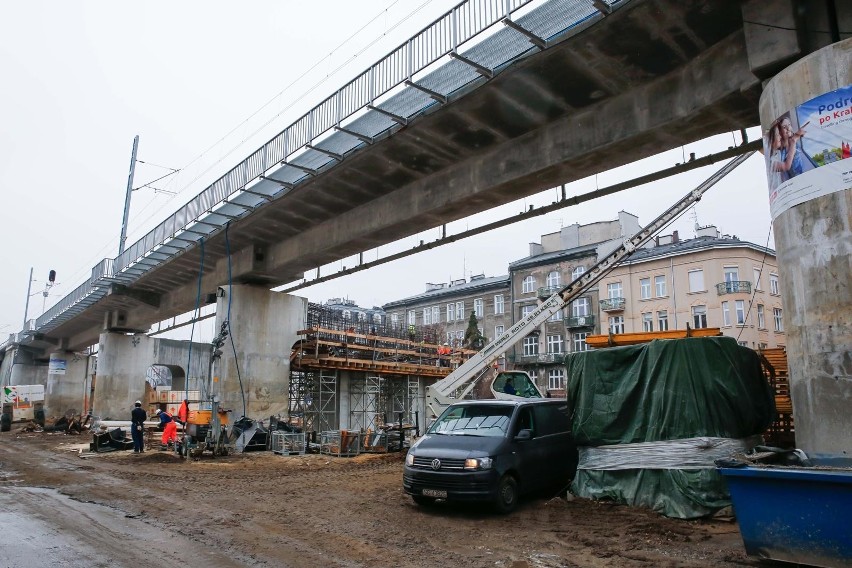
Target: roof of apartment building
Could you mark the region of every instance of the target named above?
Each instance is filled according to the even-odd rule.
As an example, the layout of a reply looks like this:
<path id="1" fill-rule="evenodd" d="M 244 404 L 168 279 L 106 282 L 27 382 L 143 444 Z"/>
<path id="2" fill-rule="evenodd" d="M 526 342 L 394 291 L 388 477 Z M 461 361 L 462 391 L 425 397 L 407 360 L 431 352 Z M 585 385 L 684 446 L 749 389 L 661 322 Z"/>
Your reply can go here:
<path id="1" fill-rule="evenodd" d="M 595 254 L 597 247 L 602 243 L 591 244 L 564 250 L 549 252 L 527 257 L 509 263 L 510 272 L 518 269 L 551 264 L 561 261 L 587 257 Z"/>
<path id="2" fill-rule="evenodd" d="M 761 253 L 766 253 L 774 257 L 775 251 L 756 244 L 726 235 L 721 237 L 701 236 L 686 240 L 676 240 L 672 242 L 638 250 L 626 260 L 623 264 L 631 264 L 661 257 L 678 255 L 712 249 L 725 248 L 751 248 Z"/>
<path id="3" fill-rule="evenodd" d="M 387 303 L 382 306 L 385 310 L 435 299 L 462 296 L 480 290 L 497 288 L 509 286 L 509 275 L 487 277 L 480 275 L 471 277 L 469 282 L 462 279 L 440 284 L 427 284 L 427 289 L 424 293 Z"/>

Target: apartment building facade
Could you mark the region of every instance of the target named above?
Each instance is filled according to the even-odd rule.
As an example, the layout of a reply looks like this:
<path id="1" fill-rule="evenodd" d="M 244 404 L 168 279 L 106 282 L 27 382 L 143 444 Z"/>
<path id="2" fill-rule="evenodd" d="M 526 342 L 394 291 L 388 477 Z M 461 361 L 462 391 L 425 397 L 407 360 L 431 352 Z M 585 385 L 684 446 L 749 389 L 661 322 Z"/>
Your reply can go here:
<path id="1" fill-rule="evenodd" d="M 775 251 L 731 237 L 721 237 L 715 227 L 700 228 L 695 239 L 681 240 L 677 233 L 661 236 L 614 269 L 596 285 L 512 346 L 498 364 L 502 367 L 527 371 L 541 389 L 559 397 L 564 394 L 566 354 L 589 350 L 586 339 L 588 335 L 718 327 L 741 344 L 755 349 L 785 346 L 783 315 Z M 435 326 L 436 334 L 452 345 L 461 346 L 471 311 L 476 315 L 480 329 L 489 341 L 502 334 L 550 296 L 582 274 L 640 229 L 637 217 L 621 211 L 617 220 L 565 227 L 558 232 L 542 235 L 540 243 L 531 243 L 529 256 L 510 263 L 508 276 L 490 277 L 478 276 L 445 284 L 428 284 L 426 293 L 383 305 L 388 323 L 393 326 L 416 325 Z"/>
<path id="2" fill-rule="evenodd" d="M 511 321 L 511 306 L 509 300 L 509 276 L 487 277 L 483 275 L 473 275 L 469 280 L 460 279 L 445 283 L 427 283 L 427 290 L 421 294 L 382 305 L 388 324 L 394 327 L 413 325 L 431 328 L 436 338 L 443 342 L 455 347 L 461 347 L 471 314 L 475 315 L 481 333 L 490 341 L 505 331 Z"/>
<path id="3" fill-rule="evenodd" d="M 603 332 L 623 333 L 719 327 L 724 335 L 734 337 L 740 344 L 755 349 L 785 346 L 783 314 L 776 257 L 773 250 L 728 236 L 720 236 L 714 226 L 698 229 L 696 238 L 680 241 L 676 233 L 658 239 L 657 246 L 640 250 L 606 276 L 600 283 L 599 309 Z"/>
<path id="4" fill-rule="evenodd" d="M 640 229 L 637 216 L 622 211 L 616 220 L 598 222 L 585 225 L 573 224 L 553 233 L 542 235 L 540 243 L 531 243 L 529 257 L 509 263 L 513 323 L 527 316 L 538 305 L 585 272 L 590 267 Z M 534 377 L 539 387 L 553 393 L 561 392 L 564 387 L 565 373 L 563 361 L 566 353 L 587 350 L 585 340 L 588 335 L 600 333 L 599 300 L 598 287 L 593 287 L 563 310 L 555 314 L 509 350 L 508 361 L 513 367 L 524 370 Z"/>

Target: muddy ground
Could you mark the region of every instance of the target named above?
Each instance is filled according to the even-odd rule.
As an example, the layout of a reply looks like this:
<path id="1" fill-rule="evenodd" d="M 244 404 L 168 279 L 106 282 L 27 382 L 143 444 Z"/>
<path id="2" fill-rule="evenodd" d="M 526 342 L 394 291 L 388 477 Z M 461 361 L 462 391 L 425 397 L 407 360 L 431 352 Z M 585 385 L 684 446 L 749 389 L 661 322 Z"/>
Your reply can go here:
<path id="1" fill-rule="evenodd" d="M 267 452 L 185 461 L 169 452 L 149 451 L 138 455 L 129 450 L 81 458 L 79 452 L 90 436 L 15 431 L 0 433 L 0 514 L 4 527 L 17 522 L 18 538 L 49 549 L 41 559 L 48 564 L 49 555 L 100 559 L 88 565 L 135 566 L 174 561 L 186 566 L 366 566 L 429 567 L 433 566 L 496 567 L 657 567 L 756 566 L 760 563 L 745 556 L 737 525 L 733 520 L 686 521 L 667 519 L 649 511 L 582 499 L 539 498 L 524 500 L 514 513 L 501 517 L 484 508 L 461 506 L 418 507 L 401 490 L 403 454 L 365 455 L 349 459 L 315 455 L 284 457 Z M 33 515 L 33 527 L 25 520 Z"/>

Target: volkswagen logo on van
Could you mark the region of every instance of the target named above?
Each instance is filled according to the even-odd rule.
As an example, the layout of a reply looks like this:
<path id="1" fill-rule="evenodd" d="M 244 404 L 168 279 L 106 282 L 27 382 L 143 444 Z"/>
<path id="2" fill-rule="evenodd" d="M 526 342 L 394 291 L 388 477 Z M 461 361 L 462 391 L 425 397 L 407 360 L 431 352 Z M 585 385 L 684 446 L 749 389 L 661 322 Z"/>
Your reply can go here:
<path id="1" fill-rule="evenodd" d="M 441 462 L 439 459 L 436 459 L 432 460 L 431 465 L 432 469 L 436 471 L 440 469 L 441 467 Z"/>

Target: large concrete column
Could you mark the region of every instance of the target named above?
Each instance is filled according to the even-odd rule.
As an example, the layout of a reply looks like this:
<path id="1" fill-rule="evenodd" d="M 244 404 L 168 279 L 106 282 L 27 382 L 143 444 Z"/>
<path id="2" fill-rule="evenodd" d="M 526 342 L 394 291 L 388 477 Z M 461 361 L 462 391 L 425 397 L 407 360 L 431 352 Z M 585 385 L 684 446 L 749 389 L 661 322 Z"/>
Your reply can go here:
<path id="1" fill-rule="evenodd" d="M 48 367 L 43 361 L 38 361 L 35 356 L 34 352 L 25 349 L 17 348 L 12 358 L 12 364 L 9 376 L 9 385 L 25 385 L 46 384 Z"/>
<path id="2" fill-rule="evenodd" d="M 266 288 L 242 285 L 220 287 L 221 294 L 217 301 L 216 330 L 222 329 L 222 323 L 230 317 L 230 334 L 221 348 L 222 354 L 214 369 L 212 393 L 219 395 L 224 407 L 233 411 L 234 420 L 242 416 L 245 401 L 245 415 L 258 420 L 273 415 L 288 416 L 289 407 L 289 381 L 291 348 L 298 338 L 296 332 L 304 327 L 306 319 L 307 299 L 271 291 Z"/>
<path id="3" fill-rule="evenodd" d="M 64 361 L 63 365 L 54 364 L 49 367 L 45 389 L 44 409 L 47 417 L 60 417 L 70 410 L 75 414 L 86 413 L 85 403 L 90 377 L 93 372 L 91 364 L 92 357 L 87 355 L 80 355 L 70 352 L 51 353 L 51 362 L 58 360 Z"/>
<path id="4" fill-rule="evenodd" d="M 797 445 L 813 456 L 852 458 L 852 294 L 850 288 L 852 271 L 852 159 L 846 159 L 803 173 L 800 179 L 792 179 L 803 191 L 798 199 L 803 201 L 781 212 L 775 211 L 774 228 L 784 313 L 784 322 Z M 852 86 L 852 40 L 844 40 L 815 52 L 785 69 L 767 84 L 760 102 L 760 117 L 765 133 L 781 115 L 824 94 Z M 805 128 L 805 136 L 828 138 L 838 146 L 851 143 L 852 122 L 847 114 L 835 114 L 833 95 L 823 109 L 823 114 L 797 117 L 799 122 L 812 121 Z M 829 182 L 811 183 L 815 175 L 829 175 Z M 841 128 L 823 127 L 836 121 Z M 852 109 L 852 104 L 844 104 L 840 109 Z"/>
<path id="5" fill-rule="evenodd" d="M 155 361 L 155 347 L 157 340 L 143 335 L 127 335 L 107 332 L 100 335 L 98 354 L 98 364 L 93 409 L 93 415 L 102 419 L 129 420 L 134 401 L 138 399 L 144 401 L 146 377 L 146 371 Z"/>

